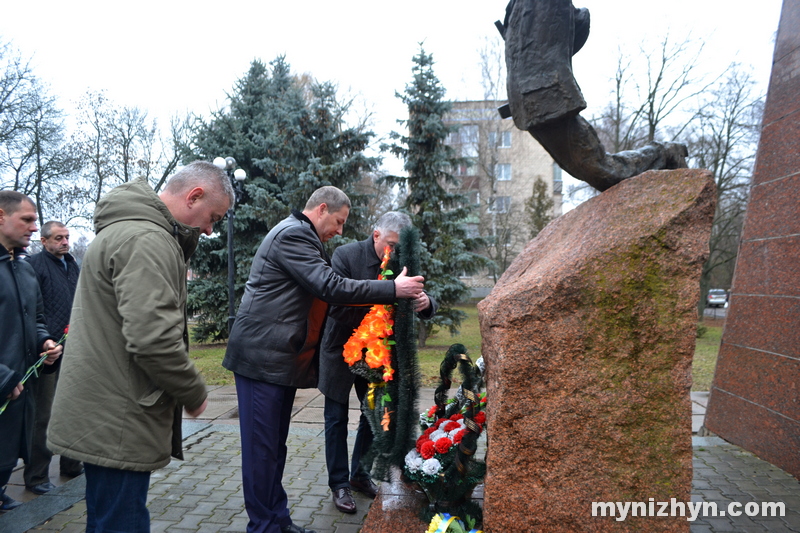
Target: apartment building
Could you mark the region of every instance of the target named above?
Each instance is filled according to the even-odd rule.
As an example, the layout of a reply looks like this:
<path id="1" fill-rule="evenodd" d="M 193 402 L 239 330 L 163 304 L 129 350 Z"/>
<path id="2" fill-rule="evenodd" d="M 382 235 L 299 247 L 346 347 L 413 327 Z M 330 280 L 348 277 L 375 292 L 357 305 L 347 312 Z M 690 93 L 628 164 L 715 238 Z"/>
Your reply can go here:
<path id="1" fill-rule="evenodd" d="M 561 170 L 543 148 L 526 132 L 518 130 L 511 119 L 501 119 L 496 109 L 505 102 L 489 101 L 453 102 L 453 108 L 444 121 L 455 129 L 446 140 L 466 162 L 452 171 L 460 180 L 460 191 L 467 196 L 475 208 L 473 217 L 467 222 L 470 235 L 484 237 L 488 243 L 481 252 L 494 261 L 497 267 L 478 275 L 461 279 L 473 289 L 473 297 L 484 297 L 512 261 L 524 248 L 531 238 L 531 214 L 526 204 L 534 193 L 534 185 L 538 178 L 546 187 L 546 196 L 553 201 L 549 216 L 555 218 L 562 213 L 562 187 Z"/>

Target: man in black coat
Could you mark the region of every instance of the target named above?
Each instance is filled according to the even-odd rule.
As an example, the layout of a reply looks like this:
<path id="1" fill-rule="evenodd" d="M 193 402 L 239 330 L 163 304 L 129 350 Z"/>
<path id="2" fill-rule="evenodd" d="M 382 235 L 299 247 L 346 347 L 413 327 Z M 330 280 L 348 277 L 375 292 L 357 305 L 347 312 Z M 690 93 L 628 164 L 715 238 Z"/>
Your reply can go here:
<path id="1" fill-rule="evenodd" d="M 347 432 L 350 389 L 355 385 L 358 400 L 362 403 L 369 384 L 364 378 L 355 376 L 342 356 L 344 345 L 369 311 L 369 307 L 332 306 L 329 311 L 320 354 L 320 372 L 319 389 L 325 396 L 324 406 L 326 459 L 328 474 L 328 483 L 333 495 L 333 502 L 340 511 L 347 513 L 355 513 L 357 509 L 351 490 L 355 490 L 374 498 L 377 492 L 377 487 L 360 463 L 362 457 L 370 448 L 374 436 L 363 413 L 360 418 L 350 465 L 348 468 Z M 332 260 L 333 270 L 344 277 L 362 280 L 377 279 L 385 248 L 394 249 L 402 229 L 411 225 L 409 216 L 398 212 L 388 212 L 378 220 L 370 237 L 362 241 L 341 246 L 335 250 Z M 424 291 L 415 301 L 415 308 L 420 318 L 427 319 L 433 317 L 438 306 Z"/>
<path id="2" fill-rule="evenodd" d="M 61 338 L 69 324 L 70 313 L 79 275 L 79 268 L 74 258 L 70 253 L 70 237 L 68 228 L 60 221 L 47 221 L 41 228 L 42 251 L 29 257 L 28 261 L 36 273 L 45 307 L 44 312 L 50 334 L 56 338 Z M 56 487 L 49 480 L 49 468 L 52 454 L 46 445 L 46 432 L 49 421 L 57 381 L 61 364 L 61 358 L 54 364 L 55 372 L 41 375 L 32 387 L 36 405 L 36 411 L 30 460 L 26 464 L 23 477 L 27 489 L 37 494 L 45 494 Z M 61 455 L 60 460 L 60 472 L 62 476 L 74 477 L 82 473 L 81 462 Z"/>
<path id="3" fill-rule="evenodd" d="M 313 533 L 293 523 L 288 510 L 288 497 L 281 483 L 287 452 L 286 443 L 296 389 L 317 387 L 320 342 L 329 305 L 366 305 L 378 303 L 392 303 L 399 298 L 419 298 L 425 280 L 420 276 L 408 277 L 404 268 L 394 281 L 373 279 L 358 281 L 342 277 L 331 268 L 323 243 L 341 232 L 350 210 L 350 199 L 337 187 L 325 186 L 312 193 L 302 213 L 297 210 L 270 230 L 255 255 L 243 298 L 230 334 L 223 366 L 235 373 L 242 447 L 243 492 L 249 520 L 247 533 Z"/>
<path id="4" fill-rule="evenodd" d="M 22 379 L 28 368 L 38 361 L 39 354 L 47 352 L 45 364 L 52 365 L 59 357 L 62 349 L 48 333 L 44 316 L 44 306 L 34 271 L 22 257 L 32 234 L 39 230 L 36 225 L 37 216 L 35 204 L 26 196 L 14 191 L 0 191 L 0 325 L 0 407 L 8 401 L 5 410 L 0 415 L 0 513 L 21 505 L 5 494 L 5 487 L 19 458 L 28 460 L 34 420 L 35 403 L 29 388 L 22 384 Z"/>

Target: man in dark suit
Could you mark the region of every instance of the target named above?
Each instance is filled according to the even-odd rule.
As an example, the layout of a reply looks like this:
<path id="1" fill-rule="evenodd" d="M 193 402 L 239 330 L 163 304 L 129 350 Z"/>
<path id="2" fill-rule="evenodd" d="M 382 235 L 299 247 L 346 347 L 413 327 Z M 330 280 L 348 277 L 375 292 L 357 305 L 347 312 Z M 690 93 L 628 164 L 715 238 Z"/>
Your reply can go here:
<path id="1" fill-rule="evenodd" d="M 369 307 L 331 306 L 323 338 L 320 359 L 320 372 L 319 389 L 325 396 L 324 412 L 328 479 L 336 508 L 345 513 L 356 513 L 356 503 L 350 491 L 355 490 L 374 498 L 377 492 L 377 487 L 360 463 L 362 457 L 369 449 L 374 436 L 363 413 L 360 418 L 350 466 L 348 466 L 347 434 L 349 394 L 354 384 L 359 401 L 363 401 L 368 388 L 368 381 L 352 373 L 342 355 L 344 345 L 369 311 Z M 332 266 L 334 271 L 344 277 L 361 280 L 377 279 L 385 247 L 394 249 L 402 229 L 412 224 L 408 215 L 397 212 L 388 212 L 378 220 L 370 237 L 363 241 L 345 245 L 336 249 L 332 258 Z M 423 291 L 415 300 L 415 309 L 421 319 L 429 319 L 436 313 L 437 303 Z"/>
<path id="2" fill-rule="evenodd" d="M 36 273 L 45 307 L 44 313 L 50 335 L 60 339 L 69 323 L 70 314 L 79 274 L 79 268 L 74 258 L 70 253 L 70 238 L 69 229 L 60 221 L 47 221 L 41 228 L 42 251 L 31 256 L 28 261 Z M 36 405 L 33 440 L 30 460 L 25 466 L 23 478 L 27 489 L 37 494 L 45 494 L 56 487 L 49 480 L 49 467 L 53 453 L 46 447 L 46 432 L 50 417 L 57 380 L 62 359 L 60 357 L 55 364 L 56 370 L 48 374 L 42 374 L 32 387 Z M 81 462 L 61 455 L 60 460 L 60 475 L 73 478 L 83 472 Z"/>

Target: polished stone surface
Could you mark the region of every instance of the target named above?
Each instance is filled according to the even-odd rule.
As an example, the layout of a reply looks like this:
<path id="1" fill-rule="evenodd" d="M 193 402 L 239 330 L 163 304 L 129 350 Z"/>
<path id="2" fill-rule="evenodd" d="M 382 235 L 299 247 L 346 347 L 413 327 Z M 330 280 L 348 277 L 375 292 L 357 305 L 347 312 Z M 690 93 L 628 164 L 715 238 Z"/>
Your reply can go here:
<path id="1" fill-rule="evenodd" d="M 800 31 L 800 1 L 787 0 L 783 4 L 752 189 L 744 226 L 743 236 L 732 289 L 729 312 L 720 350 L 705 422 L 706 427 L 727 440 L 745 448 L 796 476 L 800 476 L 800 394 L 797 387 L 800 364 L 800 197 Z"/>

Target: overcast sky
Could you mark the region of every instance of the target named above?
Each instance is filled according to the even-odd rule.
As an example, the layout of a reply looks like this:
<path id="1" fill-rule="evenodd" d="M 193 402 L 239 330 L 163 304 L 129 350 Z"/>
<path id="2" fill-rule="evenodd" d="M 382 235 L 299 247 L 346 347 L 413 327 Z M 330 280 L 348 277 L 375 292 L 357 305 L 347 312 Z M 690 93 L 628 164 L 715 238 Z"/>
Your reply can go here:
<path id="1" fill-rule="evenodd" d="M 405 87 L 411 76 L 411 60 L 422 42 L 436 62 L 435 71 L 451 99 L 482 99 L 477 51 L 486 38 L 497 35 L 493 22 L 504 17 L 505 0 L 408 0 L 391 2 L 380 0 L 311 0 L 289 1 L 227 0 L 223 2 L 172 0 L 140 0 L 128 3 L 88 0 L 4 1 L 0 18 L 0 38 L 11 42 L 32 61 L 34 72 L 45 81 L 66 109 L 88 89 L 105 91 L 116 104 L 141 107 L 165 123 L 170 115 L 189 111 L 204 114 L 225 104 L 225 95 L 245 73 L 254 57 L 268 62 L 283 53 L 295 73 L 308 73 L 318 80 L 336 82 L 342 91 L 358 97 L 359 106 L 373 114 L 375 131 L 382 135 L 397 127 L 396 120 L 404 117 L 405 107 L 394 95 Z M 592 19 L 591 33 L 584 49 L 574 57 L 574 71 L 591 109 L 608 101 L 609 81 L 614 72 L 619 47 L 635 55 L 642 40 L 669 34 L 677 41 L 689 35 L 707 41 L 702 67 L 715 74 L 734 60 L 751 65 L 765 92 L 781 5 L 781 0 L 672 0 L 668 2 L 641 0 L 576 0 L 576 7 L 589 7 Z"/>

